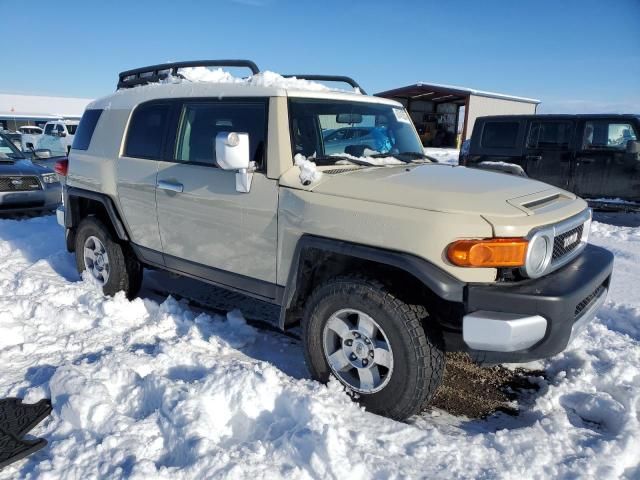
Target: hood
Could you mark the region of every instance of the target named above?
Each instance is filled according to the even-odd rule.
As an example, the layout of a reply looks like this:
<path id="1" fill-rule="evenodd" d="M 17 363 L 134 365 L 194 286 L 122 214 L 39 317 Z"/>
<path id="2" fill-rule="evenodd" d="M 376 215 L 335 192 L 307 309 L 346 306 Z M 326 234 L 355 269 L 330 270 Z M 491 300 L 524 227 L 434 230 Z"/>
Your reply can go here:
<path id="1" fill-rule="evenodd" d="M 4 161 L 0 161 L 0 176 L 27 175 L 39 175 L 43 173 L 50 172 L 51 170 L 37 165 L 26 159 L 25 159 L 8 162 Z"/>
<path id="2" fill-rule="evenodd" d="M 523 177 L 477 169 L 439 164 L 412 165 L 376 168 L 364 168 L 343 173 L 331 174 L 323 174 L 319 182 L 308 189 L 324 194 L 375 202 L 443 212 L 485 215 L 495 217 L 504 217 L 525 216 L 534 213 L 525 208 L 521 208 L 517 200 L 525 196 L 534 196 L 549 197 L 557 194 L 576 198 L 571 194 L 546 184 Z"/>

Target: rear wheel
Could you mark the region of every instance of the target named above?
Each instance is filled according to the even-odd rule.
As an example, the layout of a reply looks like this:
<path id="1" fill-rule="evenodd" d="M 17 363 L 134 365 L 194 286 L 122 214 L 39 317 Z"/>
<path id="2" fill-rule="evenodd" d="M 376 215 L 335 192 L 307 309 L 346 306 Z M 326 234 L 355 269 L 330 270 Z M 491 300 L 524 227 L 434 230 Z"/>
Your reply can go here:
<path id="1" fill-rule="evenodd" d="M 94 281 L 101 286 L 105 295 L 114 295 L 119 291 L 124 291 L 128 299 L 135 298 L 140 288 L 142 280 L 142 267 L 127 246 L 116 242 L 110 230 L 98 219 L 94 217 L 87 217 L 80 223 L 75 238 L 75 248 L 77 269 L 80 274 L 87 271 Z"/>
<path id="2" fill-rule="evenodd" d="M 398 419 L 404 419 L 418 412 L 434 395 L 443 375 L 444 357 L 437 333 L 425 333 L 423 322 L 426 312 L 423 308 L 410 305 L 402 301 L 377 282 L 359 277 L 340 277 L 327 282 L 316 290 L 308 301 L 303 322 L 303 339 L 305 343 L 305 357 L 312 376 L 319 381 L 326 382 L 332 374 L 349 389 L 358 394 L 358 401 L 372 412 Z"/>

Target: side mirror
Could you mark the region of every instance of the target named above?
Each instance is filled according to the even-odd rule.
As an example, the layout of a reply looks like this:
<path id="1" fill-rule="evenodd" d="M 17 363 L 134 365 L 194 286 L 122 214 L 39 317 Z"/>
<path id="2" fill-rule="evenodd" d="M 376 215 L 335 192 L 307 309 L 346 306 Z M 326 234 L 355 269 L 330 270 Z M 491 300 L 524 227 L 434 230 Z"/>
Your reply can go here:
<path id="1" fill-rule="evenodd" d="M 215 147 L 216 161 L 219 167 L 224 170 L 236 170 L 236 191 L 246 193 L 250 191 L 253 172 L 253 167 L 249 157 L 249 137 L 248 133 L 227 132 L 219 132 L 216 137 Z"/>
<path id="2" fill-rule="evenodd" d="M 640 153 L 640 141 L 634 140 L 628 140 L 626 144 L 626 152 L 630 154 L 637 155 Z"/>
<path id="3" fill-rule="evenodd" d="M 60 131 L 59 133 L 58 131 L 58 136 L 62 138 L 67 136 L 67 135 L 64 131 Z"/>
<path id="4" fill-rule="evenodd" d="M 51 158 L 51 150 L 47 149 L 38 149 L 33 151 L 34 155 L 38 158 L 42 159 Z"/>

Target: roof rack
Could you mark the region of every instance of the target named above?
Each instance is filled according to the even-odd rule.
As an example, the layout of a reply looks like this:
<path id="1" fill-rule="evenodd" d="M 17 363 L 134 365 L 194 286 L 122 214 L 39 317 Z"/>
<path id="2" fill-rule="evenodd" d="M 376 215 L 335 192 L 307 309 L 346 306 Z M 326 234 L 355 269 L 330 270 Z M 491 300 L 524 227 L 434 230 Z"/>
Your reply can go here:
<path id="1" fill-rule="evenodd" d="M 328 81 L 345 83 L 358 90 L 363 94 L 366 95 L 366 91 L 353 79 L 347 76 L 324 75 L 306 74 L 287 74 L 282 77 L 289 78 L 295 77 L 295 78 L 313 81 Z"/>
<path id="2" fill-rule="evenodd" d="M 129 88 L 150 83 L 156 83 L 167 78 L 169 75 L 180 76 L 178 70 L 182 68 L 197 67 L 232 67 L 247 68 L 251 71 L 253 75 L 258 74 L 260 70 L 253 61 L 237 59 L 235 60 L 206 60 L 196 61 L 174 62 L 143 67 L 126 71 L 119 73 L 119 80 L 117 85 L 117 89 Z"/>

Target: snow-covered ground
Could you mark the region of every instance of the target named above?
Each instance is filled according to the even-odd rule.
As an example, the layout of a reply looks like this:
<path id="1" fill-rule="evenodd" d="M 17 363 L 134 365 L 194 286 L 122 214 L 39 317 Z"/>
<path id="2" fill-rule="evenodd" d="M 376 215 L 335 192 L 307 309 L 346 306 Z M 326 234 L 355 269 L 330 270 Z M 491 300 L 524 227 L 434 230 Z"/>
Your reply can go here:
<path id="1" fill-rule="evenodd" d="M 572 349 L 542 364 L 549 377 L 537 379 L 541 390 L 521 398 L 519 417 L 498 414 L 486 420 L 469 420 L 433 410 L 403 424 L 367 413 L 343 395 L 337 382 L 324 386 L 307 379 L 298 342 L 273 331 L 255 329 L 236 311 L 223 316 L 202 314 L 171 298 L 126 300 L 122 295 L 106 299 L 92 283 L 77 278 L 73 257 L 64 250 L 62 233 L 52 217 L 0 221 L 0 397 L 19 396 L 32 403 L 43 397 L 52 397 L 53 415 L 31 433 L 49 440 L 46 449 L 0 472 L 0 478 L 172 478 L 432 478 L 640 478 L 640 228 L 593 224 L 593 242 L 614 250 L 617 259 L 611 294 L 597 320 L 578 337 Z"/>
<path id="2" fill-rule="evenodd" d="M 429 156 L 434 158 L 441 163 L 445 163 L 454 165 L 458 165 L 458 160 L 460 151 L 458 149 L 446 148 L 442 148 L 424 147 L 424 153 Z"/>

